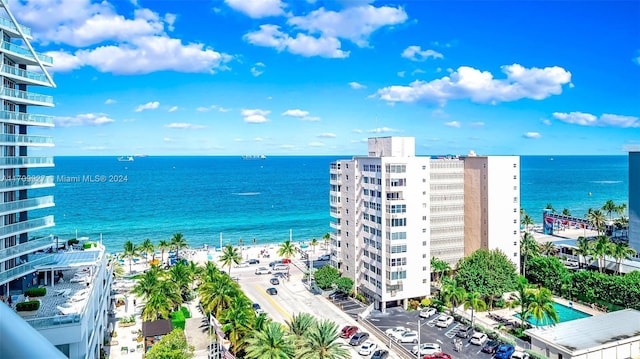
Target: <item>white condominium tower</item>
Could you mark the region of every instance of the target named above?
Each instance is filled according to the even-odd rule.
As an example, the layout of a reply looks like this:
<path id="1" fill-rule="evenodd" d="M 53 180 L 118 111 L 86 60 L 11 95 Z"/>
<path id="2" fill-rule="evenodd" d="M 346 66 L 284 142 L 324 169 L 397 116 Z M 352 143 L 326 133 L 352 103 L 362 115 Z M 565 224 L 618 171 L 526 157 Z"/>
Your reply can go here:
<path id="1" fill-rule="evenodd" d="M 415 156 L 415 139 L 411 137 L 383 137 L 368 139 L 368 156 L 336 161 L 330 165 L 330 214 L 336 220 L 330 224 L 333 229 L 331 261 L 344 275 L 353 279 L 357 290 L 373 303 L 375 308 L 382 311 L 389 307 L 407 305 L 408 299 L 430 295 L 430 257 L 436 256 L 455 264 L 463 255 L 464 248 L 463 179 L 464 166 L 461 160 L 448 158 L 436 159 Z"/>
<path id="2" fill-rule="evenodd" d="M 0 112 L 0 167 L 1 171 L 0 180 L 0 247 L 0 295 L 6 296 L 13 292 L 19 292 L 37 283 L 36 267 L 49 262 L 51 255 L 31 256 L 37 251 L 51 247 L 52 237 L 48 234 L 38 236 L 36 231 L 54 226 L 53 216 L 40 214 L 32 211 L 54 206 L 53 195 L 35 197 L 31 195 L 31 189 L 53 187 L 53 176 L 33 176 L 29 169 L 41 167 L 53 167 L 53 157 L 29 156 L 29 149 L 38 146 L 53 146 L 52 137 L 29 135 L 27 130 L 32 126 L 42 126 L 53 127 L 53 116 L 33 114 L 27 110 L 32 106 L 53 107 L 53 97 L 29 91 L 32 86 L 56 87 L 45 68 L 54 64 L 51 57 L 34 51 L 29 41 L 31 37 L 31 30 L 17 23 L 15 18 L 9 9 L 7 0 L 0 0 L 0 32 L 2 36 L 0 51 L 0 76 L 2 83 L 0 90 L 0 98 L 2 105 Z"/>

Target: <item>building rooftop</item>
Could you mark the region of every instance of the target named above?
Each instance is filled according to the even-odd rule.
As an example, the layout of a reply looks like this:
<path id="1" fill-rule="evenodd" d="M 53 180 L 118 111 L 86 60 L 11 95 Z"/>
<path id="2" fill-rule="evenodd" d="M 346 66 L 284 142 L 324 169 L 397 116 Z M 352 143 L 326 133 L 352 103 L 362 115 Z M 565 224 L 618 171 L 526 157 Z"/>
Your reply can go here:
<path id="1" fill-rule="evenodd" d="M 575 353 L 579 351 L 600 347 L 630 338 L 640 337 L 640 311 L 632 309 L 627 309 L 596 316 L 580 319 L 562 323 L 549 327 L 530 329 L 525 332 L 530 336 L 555 346 L 564 348 L 568 352 Z"/>

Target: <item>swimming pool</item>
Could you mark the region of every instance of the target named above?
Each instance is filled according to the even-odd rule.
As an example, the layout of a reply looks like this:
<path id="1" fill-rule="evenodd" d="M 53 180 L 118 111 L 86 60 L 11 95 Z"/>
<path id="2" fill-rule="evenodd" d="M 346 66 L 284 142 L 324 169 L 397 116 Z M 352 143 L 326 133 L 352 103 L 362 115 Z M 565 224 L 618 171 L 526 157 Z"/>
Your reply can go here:
<path id="1" fill-rule="evenodd" d="M 555 308 L 559 318 L 559 323 L 590 317 L 591 315 L 587 313 L 572 308 L 559 303 L 554 303 L 554 308 Z M 542 326 L 549 325 L 550 321 L 546 317 L 541 320 L 541 322 L 537 322 L 534 318 L 530 317 L 526 321 L 535 326 Z M 519 314 L 514 315 L 518 318 L 520 318 Z"/>

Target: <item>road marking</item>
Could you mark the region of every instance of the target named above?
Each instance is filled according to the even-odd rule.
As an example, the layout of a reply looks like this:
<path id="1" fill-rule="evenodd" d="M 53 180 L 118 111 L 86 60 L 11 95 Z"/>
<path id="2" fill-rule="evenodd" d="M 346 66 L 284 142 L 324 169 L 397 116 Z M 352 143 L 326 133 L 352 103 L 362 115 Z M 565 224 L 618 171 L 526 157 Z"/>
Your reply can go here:
<path id="1" fill-rule="evenodd" d="M 254 288 L 255 286 L 263 296 L 269 301 L 270 301 L 273 306 L 290 321 L 292 320 L 292 317 L 275 301 L 271 298 L 271 295 L 267 294 L 263 288 L 259 285 L 258 284 L 254 284 Z"/>

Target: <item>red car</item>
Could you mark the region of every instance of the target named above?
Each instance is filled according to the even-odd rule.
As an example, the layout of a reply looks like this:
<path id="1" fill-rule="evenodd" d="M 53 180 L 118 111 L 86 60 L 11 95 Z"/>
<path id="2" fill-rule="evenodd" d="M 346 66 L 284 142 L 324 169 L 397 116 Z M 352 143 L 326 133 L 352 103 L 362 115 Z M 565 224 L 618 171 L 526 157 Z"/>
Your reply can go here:
<path id="1" fill-rule="evenodd" d="M 349 338 L 358 332 L 358 327 L 356 326 L 345 326 L 341 331 L 341 337 L 346 339 Z"/>
<path id="2" fill-rule="evenodd" d="M 291 263 L 291 259 L 285 258 L 283 259 L 282 260 L 282 264 L 289 264 Z"/>
<path id="3" fill-rule="evenodd" d="M 452 356 L 448 354 L 441 352 L 439 353 L 432 354 L 426 355 L 422 358 L 424 359 L 452 359 Z"/>

